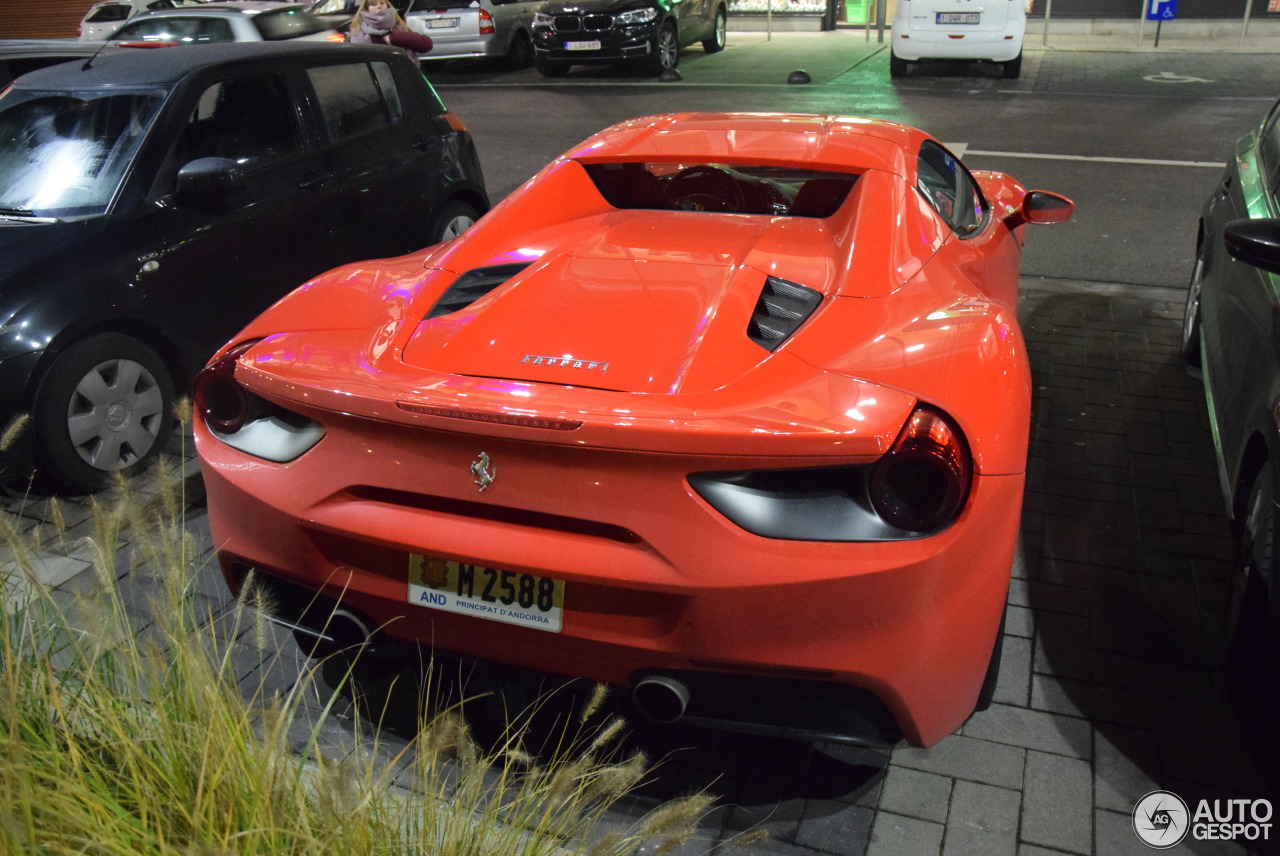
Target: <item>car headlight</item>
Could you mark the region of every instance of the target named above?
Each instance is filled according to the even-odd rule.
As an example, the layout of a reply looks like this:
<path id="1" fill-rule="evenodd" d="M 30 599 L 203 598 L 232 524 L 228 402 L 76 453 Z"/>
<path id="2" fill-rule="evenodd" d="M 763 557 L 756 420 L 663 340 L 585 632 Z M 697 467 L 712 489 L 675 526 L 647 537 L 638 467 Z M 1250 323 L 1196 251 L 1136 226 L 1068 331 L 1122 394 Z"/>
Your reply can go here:
<path id="1" fill-rule="evenodd" d="M 642 8 L 616 14 L 614 17 L 616 23 L 623 26 L 632 25 L 650 22 L 656 19 L 658 15 L 657 10 L 652 8 Z"/>
<path id="2" fill-rule="evenodd" d="M 762 537 L 790 540 L 852 542 L 909 540 L 938 532 L 957 520 L 967 501 L 973 473 L 972 459 L 962 434 L 949 418 L 933 408 L 921 405 L 914 410 L 891 449 L 874 463 L 810 468 L 694 473 L 688 477 L 689 484 L 705 501 L 739 527 Z"/>
<path id="3" fill-rule="evenodd" d="M 539 11 L 534 13 L 533 24 L 536 27 L 551 27 L 553 23 L 553 16 L 544 12 Z"/>
<path id="4" fill-rule="evenodd" d="M 253 395 L 235 380 L 234 371 L 237 360 L 257 342 L 249 341 L 236 346 L 202 370 L 196 379 L 194 393 L 196 412 L 214 437 L 240 451 L 272 462 L 283 463 L 294 460 L 316 445 L 324 436 L 324 429 L 314 421 Z"/>

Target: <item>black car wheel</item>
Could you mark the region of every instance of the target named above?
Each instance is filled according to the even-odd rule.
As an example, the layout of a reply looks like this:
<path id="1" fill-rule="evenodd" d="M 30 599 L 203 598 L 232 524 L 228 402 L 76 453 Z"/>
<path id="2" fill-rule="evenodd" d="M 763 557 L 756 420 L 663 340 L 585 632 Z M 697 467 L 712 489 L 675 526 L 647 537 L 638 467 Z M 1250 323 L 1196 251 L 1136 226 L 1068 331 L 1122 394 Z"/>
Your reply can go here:
<path id="1" fill-rule="evenodd" d="M 571 64 L 566 62 L 541 60 L 535 60 L 534 64 L 537 70 L 542 76 L 550 78 L 557 78 L 565 76 L 570 71 Z"/>
<path id="2" fill-rule="evenodd" d="M 37 463 L 43 472 L 68 489 L 92 491 L 107 486 L 113 473 L 129 475 L 141 468 L 160 451 L 172 428 L 174 389 L 168 368 L 154 352 L 140 342 L 125 335 L 110 333 L 90 337 L 71 346 L 54 360 L 38 389 L 33 413 Z"/>
<path id="3" fill-rule="evenodd" d="M 1224 621 L 1223 660 L 1228 671 L 1235 675 L 1259 677 L 1271 675 L 1277 662 L 1277 640 L 1280 630 L 1269 621 L 1270 604 L 1269 589 L 1274 580 L 1269 579 L 1274 552 L 1275 524 L 1273 479 L 1268 461 L 1258 473 L 1251 491 L 1240 536 L 1238 556 L 1232 575 L 1230 596 Z"/>
<path id="4" fill-rule="evenodd" d="M 655 75 L 676 68 L 679 60 L 679 45 L 677 33 L 674 24 L 667 22 L 660 27 L 654 41 L 652 53 L 649 61 L 651 70 Z"/>
<path id="5" fill-rule="evenodd" d="M 892 78 L 899 78 L 906 75 L 909 63 L 908 61 L 901 58 L 891 52 L 890 57 L 890 74 Z"/>
<path id="6" fill-rule="evenodd" d="M 434 242 L 438 243 L 459 236 L 474 224 L 480 215 L 475 208 L 464 202 L 457 200 L 453 200 L 446 204 L 437 218 L 432 234 Z"/>
<path id="7" fill-rule="evenodd" d="M 531 64 L 533 57 L 532 43 L 527 33 L 521 31 L 514 35 L 503 60 L 503 66 L 509 70 L 517 70 L 525 68 Z"/>
<path id="8" fill-rule="evenodd" d="M 715 53 L 723 50 L 726 44 L 727 24 L 727 15 L 724 8 L 720 8 L 716 13 L 712 37 L 702 42 L 705 53 Z"/>
<path id="9" fill-rule="evenodd" d="M 1181 341 L 1181 354 L 1191 373 L 1196 374 L 1201 368 L 1201 340 L 1200 305 L 1203 271 L 1203 255 L 1198 252 L 1189 284 L 1183 318 Z"/>
<path id="10" fill-rule="evenodd" d="M 1020 77 L 1023 55 L 1021 51 L 1015 59 L 1002 63 L 1002 77 L 1005 79 L 1016 79 Z"/>

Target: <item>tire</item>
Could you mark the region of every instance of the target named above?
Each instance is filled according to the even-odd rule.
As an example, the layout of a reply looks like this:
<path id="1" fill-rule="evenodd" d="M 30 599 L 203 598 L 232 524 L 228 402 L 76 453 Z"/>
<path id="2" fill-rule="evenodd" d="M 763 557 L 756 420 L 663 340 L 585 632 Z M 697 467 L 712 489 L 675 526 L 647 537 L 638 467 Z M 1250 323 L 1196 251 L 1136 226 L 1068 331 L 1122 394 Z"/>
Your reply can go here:
<path id="1" fill-rule="evenodd" d="M 1271 681 L 1277 666 L 1277 640 L 1280 630 L 1271 619 L 1272 605 L 1268 590 L 1274 582 L 1271 569 L 1275 546 L 1274 486 L 1270 462 L 1266 462 L 1256 477 L 1251 490 L 1239 539 L 1237 558 L 1232 574 L 1230 595 L 1224 621 L 1222 651 L 1223 666 L 1231 677 L 1246 679 L 1251 684 L 1265 684 Z"/>
<path id="2" fill-rule="evenodd" d="M 438 243 L 456 237 L 466 231 L 480 216 L 474 207 L 467 203 L 459 200 L 452 200 L 446 204 L 437 217 L 432 232 L 432 243 Z"/>
<path id="3" fill-rule="evenodd" d="M 705 52 L 709 54 L 719 52 L 725 48 L 727 37 L 727 13 L 722 6 L 716 13 L 712 37 L 703 41 L 702 45 Z"/>
<path id="4" fill-rule="evenodd" d="M 1020 76 L 1023 58 L 1021 50 L 1016 58 L 1002 64 L 1002 77 L 1005 79 L 1018 79 Z"/>
<path id="5" fill-rule="evenodd" d="M 534 60 L 535 69 L 543 76 L 549 78 L 557 78 L 564 77 L 569 71 L 572 64 L 560 61 L 544 61 Z"/>
<path id="6" fill-rule="evenodd" d="M 111 333 L 94 335 L 70 346 L 52 362 L 38 389 L 33 410 L 37 470 L 61 486 L 77 491 L 94 491 L 109 484 L 114 473 L 128 477 L 142 468 L 160 452 L 172 431 L 174 392 L 170 371 L 156 353 L 136 339 L 121 334 Z"/>
<path id="7" fill-rule="evenodd" d="M 909 62 L 899 57 L 891 52 L 890 57 L 890 74 L 891 78 L 900 78 L 905 76 L 908 70 Z"/>
<path id="8" fill-rule="evenodd" d="M 1203 270 L 1204 264 L 1202 254 L 1198 250 L 1188 288 L 1181 334 L 1181 354 L 1189 372 L 1198 376 L 1202 368 L 1201 345 L 1201 299 Z"/>
<path id="9" fill-rule="evenodd" d="M 665 71 L 674 69 L 678 66 L 679 58 L 679 42 L 675 26 L 669 21 L 660 26 L 653 43 L 653 52 L 648 61 L 649 69 L 653 74 L 658 75 Z"/>
<path id="10" fill-rule="evenodd" d="M 518 70 L 528 67 L 533 61 L 533 50 L 531 41 L 527 33 L 520 31 L 514 35 L 502 62 L 503 67 L 508 70 Z"/>

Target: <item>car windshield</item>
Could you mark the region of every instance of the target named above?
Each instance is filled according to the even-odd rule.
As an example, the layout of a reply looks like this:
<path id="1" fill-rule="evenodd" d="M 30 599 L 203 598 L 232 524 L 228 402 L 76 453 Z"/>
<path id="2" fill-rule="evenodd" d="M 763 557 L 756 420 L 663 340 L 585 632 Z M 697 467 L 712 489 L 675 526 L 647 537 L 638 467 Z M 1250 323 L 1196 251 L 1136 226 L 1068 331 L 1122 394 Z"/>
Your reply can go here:
<path id="1" fill-rule="evenodd" d="M 856 175 L 806 169 L 763 165 L 658 162 L 654 163 L 599 163 L 585 165 L 588 173 L 605 199 L 616 208 L 695 211 L 823 218 L 831 216 L 840 207 L 856 180 Z"/>
<path id="2" fill-rule="evenodd" d="M 164 97 L 163 91 L 80 91 L 48 92 L 11 90 L 0 97 L 0 214 L 60 217 L 91 215 L 105 212 Z"/>

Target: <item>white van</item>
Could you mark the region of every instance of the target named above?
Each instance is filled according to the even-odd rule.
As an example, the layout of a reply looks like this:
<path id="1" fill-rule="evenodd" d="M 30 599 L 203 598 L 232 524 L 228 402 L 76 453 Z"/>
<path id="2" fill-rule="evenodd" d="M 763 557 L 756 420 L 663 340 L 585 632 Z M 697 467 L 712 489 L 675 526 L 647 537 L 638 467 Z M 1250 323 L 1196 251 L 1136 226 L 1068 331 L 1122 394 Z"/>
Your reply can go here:
<path id="1" fill-rule="evenodd" d="M 892 77 L 903 77 L 911 63 L 926 59 L 985 61 L 1003 63 L 1003 77 L 1012 79 L 1020 76 L 1026 21 L 1025 0 L 898 0 L 892 26 L 890 72 Z"/>

